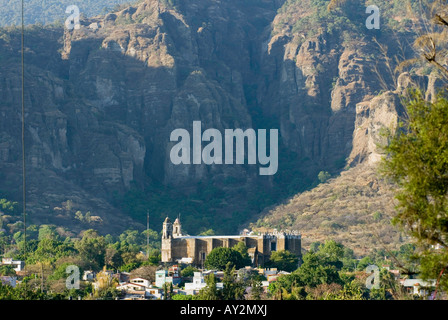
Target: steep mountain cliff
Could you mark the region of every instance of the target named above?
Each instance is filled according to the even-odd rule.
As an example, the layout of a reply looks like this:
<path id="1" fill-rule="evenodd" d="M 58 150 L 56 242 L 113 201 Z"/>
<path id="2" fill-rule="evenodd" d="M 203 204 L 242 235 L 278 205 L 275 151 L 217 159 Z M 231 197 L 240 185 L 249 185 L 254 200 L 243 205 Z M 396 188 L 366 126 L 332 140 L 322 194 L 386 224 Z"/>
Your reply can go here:
<path id="1" fill-rule="evenodd" d="M 388 91 L 368 101 L 361 102 L 356 105 L 355 124 L 353 135 L 353 148 L 347 160 L 347 169 L 343 171 L 337 176 L 309 191 L 295 195 L 280 205 L 266 211 L 262 219 L 253 224 L 254 229 L 261 228 L 293 229 L 301 230 L 303 237 L 303 244 L 306 249 L 314 241 L 323 242 L 329 238 L 333 239 L 353 249 L 356 254 L 363 256 L 375 249 L 396 250 L 409 240 L 395 227 L 391 225 L 391 220 L 395 213 L 394 186 L 382 177 L 379 166 L 380 160 L 384 154 L 381 147 L 387 144 L 387 137 L 383 134 L 385 130 L 394 131 L 399 121 L 405 117 L 405 111 L 400 101 L 407 96 L 407 89 L 418 87 L 423 89 L 427 88 L 428 95 L 437 88 L 431 78 L 419 76 L 412 76 L 408 73 L 404 73 L 397 79 L 397 89 L 393 91 Z"/>
<path id="2" fill-rule="evenodd" d="M 377 138 L 377 123 L 398 119 L 399 95 L 375 97 L 381 91 L 397 89 L 394 56 L 405 58 L 412 54 L 411 49 L 396 42 L 398 31 L 402 40 L 412 36 L 407 26 L 402 29 L 367 30 L 365 26 L 365 7 L 352 2 L 333 11 L 327 11 L 328 1 L 215 0 L 173 1 L 146 0 L 117 12 L 81 20 L 80 29 L 69 30 L 54 26 L 26 28 L 25 48 L 26 73 L 25 78 L 27 189 L 30 217 L 34 223 L 56 223 L 78 230 L 91 227 L 110 232 L 145 224 L 146 210 L 150 210 L 152 228 L 159 229 L 164 216 L 182 214 L 187 231 L 193 233 L 212 228 L 217 231 L 234 233 L 236 228 L 252 220 L 266 207 L 316 185 L 318 171 L 325 170 L 337 175 L 345 166 L 355 166 L 372 158 L 372 147 Z M 170 160 L 170 132 L 181 127 L 192 133 L 192 121 L 201 121 L 203 129 L 280 129 L 279 168 L 275 176 L 259 176 L 257 167 L 252 165 L 174 165 Z M 21 181 L 20 64 L 20 32 L 13 28 L 1 29 L 0 46 L 0 191 L 12 199 L 20 200 Z M 76 211 L 96 216 L 88 226 L 76 218 Z"/>
<path id="3" fill-rule="evenodd" d="M 364 255 L 375 249 L 395 250 L 409 240 L 395 227 L 391 225 L 391 219 L 395 214 L 394 186 L 383 179 L 379 171 L 379 162 L 383 155 L 381 146 L 387 144 L 385 129 L 394 132 L 397 122 L 406 117 L 402 102 L 410 88 L 421 88 L 430 99 L 441 85 L 430 70 L 416 66 L 411 72 L 397 73 L 397 63 L 415 55 L 410 47 L 402 44 L 413 37 L 412 31 L 417 29 L 410 19 L 396 34 L 396 29 L 390 27 L 391 23 L 380 33 L 361 33 L 357 30 L 341 37 L 332 37 L 321 29 L 315 37 L 308 38 L 305 32 L 291 32 L 290 26 L 296 26 L 304 16 L 309 16 L 309 11 L 299 11 L 303 4 L 292 4 L 277 15 L 276 19 L 281 21 L 277 32 L 270 40 L 269 47 L 279 47 L 285 53 L 278 72 L 284 75 L 279 85 L 273 80 L 274 90 L 287 97 L 279 114 L 283 137 L 289 146 L 321 163 L 322 168 L 341 157 L 346 167 L 340 173 L 334 172 L 334 178 L 309 191 L 296 194 L 281 204 L 265 210 L 258 221 L 252 224 L 253 228 L 261 230 L 272 229 L 294 229 L 302 231 L 304 248 L 316 241 L 324 242 L 328 238 L 334 239 L 353 249 L 357 255 Z M 390 8 L 393 21 L 406 21 L 406 11 L 401 12 L 404 16 L 397 14 L 396 8 Z M 308 105 L 328 107 L 320 112 L 305 112 Z M 329 79 L 334 79 L 331 88 L 325 87 L 330 84 Z M 319 100 L 314 105 L 310 98 Z M 288 14 L 291 10 L 295 15 Z"/>
<path id="4" fill-rule="evenodd" d="M 252 184 L 258 173 L 253 168 L 240 166 L 174 166 L 169 160 L 170 134 L 176 127 L 191 130 L 192 120 L 201 120 L 204 128 L 252 128 L 252 120 L 247 106 L 244 85 L 255 81 L 251 65 L 257 40 L 259 26 L 266 26 L 275 14 L 275 5 L 271 2 L 260 2 L 240 8 L 237 2 L 226 3 L 199 1 L 177 8 L 155 1 L 146 1 L 138 5 L 105 16 L 82 21 L 81 28 L 70 31 L 52 27 L 45 28 L 31 27 L 26 31 L 26 154 L 28 169 L 28 198 L 31 217 L 48 221 L 52 220 L 52 209 L 68 199 L 73 201 L 81 212 L 89 210 L 102 218 L 103 224 L 109 227 L 118 224 L 111 218 L 120 216 L 118 209 L 110 205 L 133 186 L 142 191 L 151 180 L 172 188 L 194 190 L 197 182 L 222 183 L 229 177 L 238 177 L 240 188 Z M 16 198 L 20 187 L 20 117 L 13 109 L 20 104 L 19 32 L 14 30 L 3 30 L 2 45 L 2 110 L 2 173 L 4 177 L 2 188 Z M 207 218 L 213 219 L 214 211 Z M 121 224 L 129 227 L 129 221 Z"/>

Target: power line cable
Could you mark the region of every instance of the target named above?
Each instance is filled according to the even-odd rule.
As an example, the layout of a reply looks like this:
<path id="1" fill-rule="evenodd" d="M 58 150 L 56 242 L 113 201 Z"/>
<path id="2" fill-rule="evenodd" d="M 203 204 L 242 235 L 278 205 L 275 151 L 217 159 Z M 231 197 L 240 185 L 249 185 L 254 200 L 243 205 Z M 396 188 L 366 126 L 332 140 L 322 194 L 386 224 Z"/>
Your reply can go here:
<path id="1" fill-rule="evenodd" d="M 26 169 L 25 146 L 25 96 L 24 92 L 25 86 L 25 78 L 24 71 L 25 73 L 24 62 L 24 0 L 21 0 L 21 57 L 22 79 L 22 93 L 21 91 L 22 99 L 21 111 L 22 131 L 21 141 L 22 143 L 22 189 L 23 211 L 24 233 L 24 245 L 23 250 L 24 260 L 26 260 L 27 249 L 26 248 Z"/>

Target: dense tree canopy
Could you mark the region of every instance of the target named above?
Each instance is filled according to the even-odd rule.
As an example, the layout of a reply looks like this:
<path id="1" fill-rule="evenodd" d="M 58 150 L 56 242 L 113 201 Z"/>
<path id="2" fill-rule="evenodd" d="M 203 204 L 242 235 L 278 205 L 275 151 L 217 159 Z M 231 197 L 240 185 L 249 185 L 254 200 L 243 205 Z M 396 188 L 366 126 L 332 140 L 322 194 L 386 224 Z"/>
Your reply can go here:
<path id="1" fill-rule="evenodd" d="M 230 262 L 231 266 L 235 266 L 238 268 L 244 267 L 245 261 L 241 253 L 231 248 L 218 247 L 212 250 L 207 256 L 204 264 L 206 268 L 211 269 L 220 270 L 224 270 L 228 262 Z"/>
<path id="2" fill-rule="evenodd" d="M 407 110 L 408 118 L 401 125 L 396 135 L 391 138 L 390 144 L 386 148 L 388 156 L 384 161 L 383 172 L 399 186 L 396 196 L 399 202 L 398 211 L 393 221 L 402 227 L 417 240 L 422 250 L 421 254 L 422 260 L 421 270 L 426 277 L 437 278 L 439 272 L 448 265 L 447 237 L 448 232 L 448 101 L 445 95 L 439 95 L 435 102 L 426 101 L 419 91 L 413 93 L 407 104 Z M 442 246 L 442 249 L 434 250 L 434 246 Z M 447 279 L 443 281 L 448 286 Z"/>
<path id="3" fill-rule="evenodd" d="M 280 250 L 272 253 L 269 261 L 268 264 L 269 267 L 274 267 L 280 270 L 291 272 L 297 269 L 298 267 L 298 262 L 299 258 L 294 254 L 286 250 Z"/>

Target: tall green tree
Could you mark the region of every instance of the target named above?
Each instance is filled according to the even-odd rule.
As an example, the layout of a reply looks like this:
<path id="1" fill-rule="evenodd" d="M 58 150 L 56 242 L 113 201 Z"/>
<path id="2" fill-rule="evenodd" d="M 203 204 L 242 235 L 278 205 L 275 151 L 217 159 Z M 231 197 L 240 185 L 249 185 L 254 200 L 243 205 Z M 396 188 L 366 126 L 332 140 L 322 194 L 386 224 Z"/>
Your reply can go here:
<path id="1" fill-rule="evenodd" d="M 224 300 L 240 300 L 244 298 L 245 287 L 243 283 L 237 279 L 236 270 L 234 265 L 233 268 L 231 264 L 232 263 L 228 262 L 224 271 L 223 284 L 223 290 L 222 295 Z"/>
<path id="2" fill-rule="evenodd" d="M 210 273 L 205 279 L 206 283 L 206 287 L 200 290 L 199 294 L 198 295 L 198 300 L 217 300 L 221 299 L 221 294 L 218 289 L 217 286 L 217 278 L 216 278 L 214 273 Z"/>
<path id="3" fill-rule="evenodd" d="M 3 276 L 15 276 L 16 274 L 15 270 L 14 270 L 13 266 L 9 265 L 4 265 L 0 266 L 0 275 Z"/>
<path id="4" fill-rule="evenodd" d="M 194 273 L 199 271 L 198 269 L 190 265 L 187 266 L 181 270 L 181 276 L 184 277 L 193 277 Z"/>
<path id="5" fill-rule="evenodd" d="M 303 263 L 297 271 L 295 272 L 298 276 L 301 282 L 305 285 L 311 287 L 315 287 L 320 284 L 342 283 L 338 272 L 338 268 L 333 263 L 315 253 L 308 252 L 303 258 Z"/>
<path id="6" fill-rule="evenodd" d="M 38 232 L 38 240 L 40 241 L 44 239 L 58 240 L 58 236 L 56 232 L 56 227 L 53 225 L 41 225 Z"/>
<path id="7" fill-rule="evenodd" d="M 33 290 L 28 286 L 22 283 L 18 285 L 14 288 L 8 285 L 3 285 L 0 281 L 0 300 L 48 300 L 50 297 L 45 293 L 39 290 Z"/>
<path id="8" fill-rule="evenodd" d="M 320 171 L 318 175 L 318 178 L 321 183 L 325 183 L 327 181 L 331 178 L 331 174 L 326 171 Z"/>
<path id="9" fill-rule="evenodd" d="M 274 267 L 280 270 L 291 272 L 297 269 L 298 267 L 298 262 L 299 258 L 294 254 L 286 250 L 280 250 L 272 253 L 269 261 L 268 264 L 269 267 Z"/>
<path id="10" fill-rule="evenodd" d="M 262 282 L 258 279 L 254 278 L 250 280 L 251 289 L 249 299 L 252 300 L 261 300 L 264 291 L 263 289 Z"/>
<path id="11" fill-rule="evenodd" d="M 251 259 L 248 253 L 248 249 L 244 242 L 240 241 L 242 242 L 238 242 L 232 249 L 240 253 L 242 258 L 241 264 L 242 264 L 245 266 L 249 266 L 252 264 Z"/>
<path id="12" fill-rule="evenodd" d="M 341 269 L 343 265 L 342 261 L 344 257 L 344 247 L 342 244 L 338 243 L 333 240 L 327 240 L 324 244 L 319 246 L 319 250 L 317 251 L 317 255 L 323 259 L 327 264 L 331 264 L 333 265 L 339 270 Z"/>
<path id="13" fill-rule="evenodd" d="M 448 131 L 448 101 L 445 95 L 440 94 L 434 102 L 427 101 L 419 91 L 414 91 L 406 105 L 408 118 L 400 125 L 395 135 L 390 137 L 390 144 L 386 147 L 387 155 L 383 161 L 382 172 L 397 185 L 396 197 L 398 201 L 397 213 L 392 221 L 405 230 L 417 241 L 421 265 L 420 270 L 424 278 L 437 278 L 448 265 Z M 448 290 L 448 277 L 442 277 L 440 285 Z"/>
<path id="14" fill-rule="evenodd" d="M 237 251 L 231 248 L 218 247 L 212 250 L 207 256 L 204 264 L 206 268 L 210 269 L 223 270 L 225 269 L 228 262 L 230 262 L 232 266 L 239 268 L 244 267 L 245 261 L 241 254 Z"/>
<path id="15" fill-rule="evenodd" d="M 271 296 L 276 300 L 304 300 L 307 295 L 303 288 L 304 284 L 301 277 L 303 277 L 297 271 L 290 274 L 284 275 L 278 277 L 277 281 L 270 283 L 268 288 Z"/>
<path id="16" fill-rule="evenodd" d="M 75 243 L 75 247 L 78 251 L 82 259 L 86 262 L 87 266 L 95 270 L 100 270 L 103 265 L 105 264 L 106 244 L 104 237 L 98 235 L 97 231 L 90 229 L 85 231 L 81 240 L 80 240 Z"/>
<path id="17" fill-rule="evenodd" d="M 4 213 L 9 215 L 13 215 L 17 213 L 18 211 L 18 202 L 15 202 L 9 201 L 6 199 L 0 199 L 0 213 Z"/>
<path id="18" fill-rule="evenodd" d="M 173 284 L 171 283 L 165 282 L 163 285 L 163 292 L 164 292 L 163 296 L 163 300 L 172 300 L 173 294 Z"/>

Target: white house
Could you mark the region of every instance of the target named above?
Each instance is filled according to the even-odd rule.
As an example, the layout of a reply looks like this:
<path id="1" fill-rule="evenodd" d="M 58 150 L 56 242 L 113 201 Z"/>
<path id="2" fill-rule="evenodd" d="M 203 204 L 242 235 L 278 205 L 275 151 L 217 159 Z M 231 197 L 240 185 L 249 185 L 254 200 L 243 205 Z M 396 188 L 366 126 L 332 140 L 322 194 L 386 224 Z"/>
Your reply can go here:
<path id="1" fill-rule="evenodd" d="M 193 262 L 193 258 L 184 257 L 182 258 L 177 260 L 178 263 L 183 264 L 191 264 Z"/>
<path id="2" fill-rule="evenodd" d="M 185 293 L 188 295 L 195 295 L 199 293 L 199 291 L 207 285 L 205 281 L 204 275 L 200 272 L 194 272 L 193 282 L 191 283 L 185 283 Z M 217 283 L 216 286 L 219 290 L 223 288 L 223 283 Z"/>
<path id="3" fill-rule="evenodd" d="M 157 270 L 155 275 L 156 277 L 155 286 L 161 288 L 166 283 L 176 285 L 180 283 L 181 279 L 178 273 L 177 272 L 175 273 L 171 272 L 172 274 L 173 275 L 169 275 L 169 271 L 165 270 Z"/>
<path id="4" fill-rule="evenodd" d="M 121 290 L 125 293 L 124 300 L 139 300 L 146 299 L 144 300 L 153 299 L 151 300 L 157 299 L 161 299 L 163 295 L 163 291 L 161 288 L 157 288 L 151 285 L 149 281 L 145 279 L 141 278 L 134 278 L 130 282 L 122 284 L 117 286 L 117 290 Z"/>
<path id="5" fill-rule="evenodd" d="M 137 300 L 146 299 L 146 288 L 144 285 L 133 283 L 125 283 L 116 287 L 117 290 L 123 291 L 125 294 L 124 300 Z"/>
<path id="6" fill-rule="evenodd" d="M 131 284 L 138 284 L 142 285 L 146 287 L 150 287 L 152 285 L 150 281 L 146 279 L 137 277 L 136 278 L 132 278 L 130 281 Z"/>
<path id="7" fill-rule="evenodd" d="M 194 275 L 191 283 L 185 283 L 185 291 L 187 295 L 193 295 L 197 294 L 200 290 L 206 286 L 205 280 L 203 274 L 200 272 L 194 272 Z"/>
<path id="8" fill-rule="evenodd" d="M 426 296 L 430 294 L 432 290 L 433 289 L 434 289 L 436 284 L 436 280 L 433 280 L 425 281 L 421 279 L 405 279 L 402 283 L 403 287 L 410 293 L 421 296 Z"/>
<path id="9" fill-rule="evenodd" d="M 18 260 L 14 260 L 11 258 L 2 258 L 2 262 L 1 265 L 12 265 L 15 271 L 18 272 L 23 270 L 25 263 L 22 261 Z"/>
<path id="10" fill-rule="evenodd" d="M 85 281 L 94 281 L 95 279 L 95 273 L 91 270 L 88 270 L 84 271 L 82 279 Z"/>
<path id="11" fill-rule="evenodd" d="M 153 300 L 156 299 L 162 299 L 163 295 L 163 289 L 154 287 L 155 286 L 151 286 L 151 287 L 146 289 L 147 295 L 148 298 Z"/>

